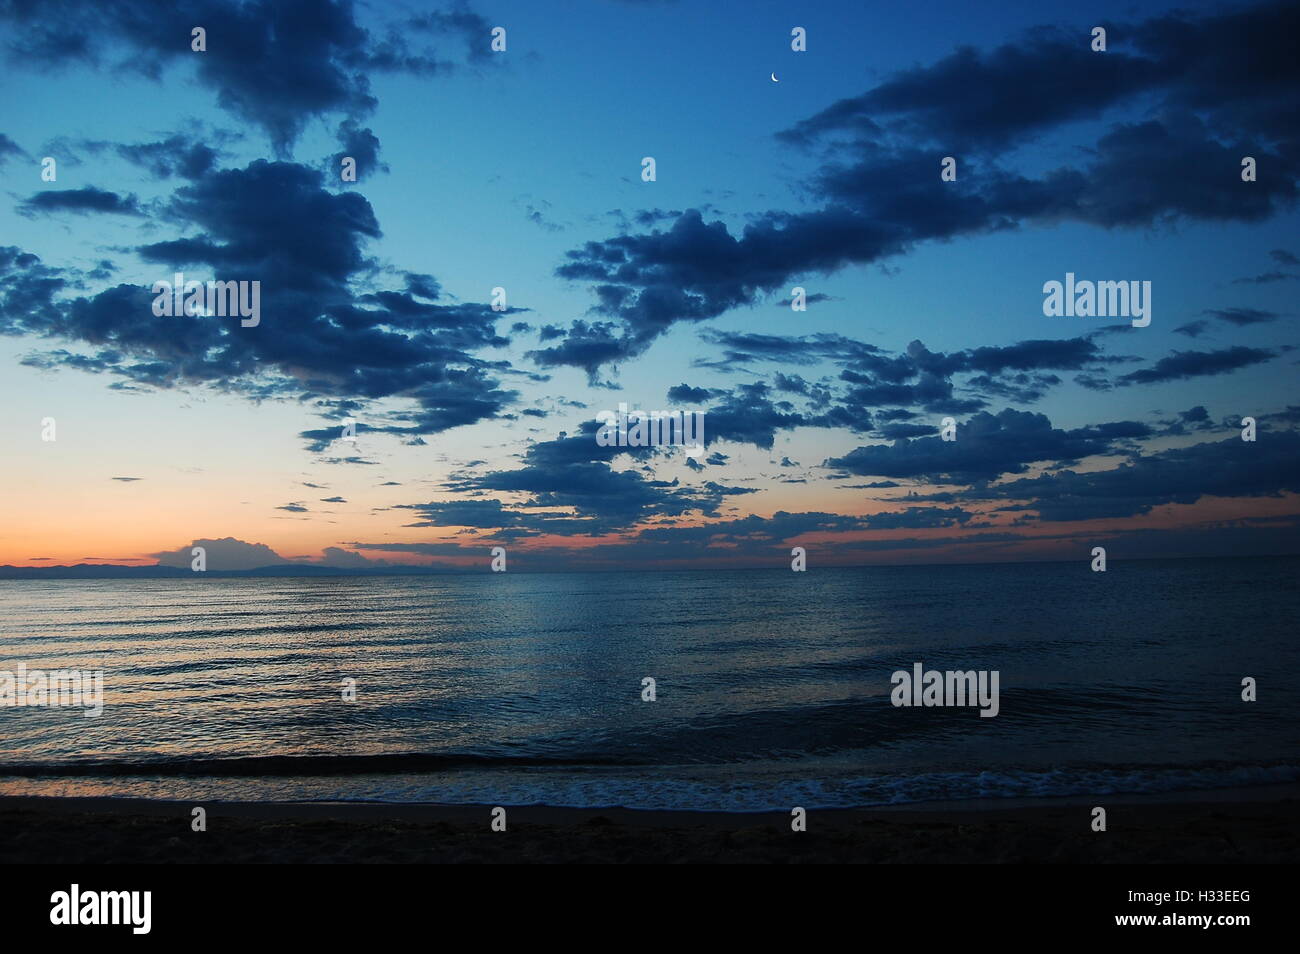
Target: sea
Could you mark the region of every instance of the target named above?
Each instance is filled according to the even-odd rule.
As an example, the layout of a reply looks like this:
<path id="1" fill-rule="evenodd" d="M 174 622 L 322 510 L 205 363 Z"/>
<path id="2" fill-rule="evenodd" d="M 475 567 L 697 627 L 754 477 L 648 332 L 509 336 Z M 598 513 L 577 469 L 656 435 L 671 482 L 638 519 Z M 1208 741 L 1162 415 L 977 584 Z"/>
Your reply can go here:
<path id="1" fill-rule="evenodd" d="M 0 581 L 0 674 L 25 669 L 102 671 L 102 713 L 75 706 L 0 707 L 0 794 L 112 796 L 202 800 L 414 802 L 735 811 L 865 807 L 926 801 L 1189 791 L 1300 780 L 1300 557 L 1111 562 L 1106 572 L 1091 572 L 1089 562 L 669 572 L 494 573 L 423 576 Z M 976 706 L 894 706 L 893 673 L 923 669 L 998 672 L 998 715 L 984 718 Z M 1246 679 L 1254 680 L 1254 702 L 1242 699 Z"/>

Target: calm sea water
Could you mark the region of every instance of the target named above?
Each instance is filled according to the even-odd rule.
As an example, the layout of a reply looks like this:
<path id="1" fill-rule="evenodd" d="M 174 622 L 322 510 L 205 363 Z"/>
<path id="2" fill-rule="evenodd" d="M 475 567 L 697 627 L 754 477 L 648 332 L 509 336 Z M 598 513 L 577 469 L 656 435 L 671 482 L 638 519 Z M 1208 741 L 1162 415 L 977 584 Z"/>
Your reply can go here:
<path id="1" fill-rule="evenodd" d="M 1073 564 L 713 572 L 458 576 L 402 578 L 0 582 L 0 667 L 103 669 L 105 711 L 93 719 L 74 708 L 0 708 L 0 794 L 104 794 L 195 799 L 382 800 L 746 810 L 856 806 L 932 799 L 1171 790 L 1290 781 L 1300 778 L 1300 640 L 1300 558 L 1113 563 L 1104 575 Z M 929 668 L 1000 670 L 1000 715 L 981 719 L 976 708 L 894 708 L 889 675 L 916 662 Z M 1258 679 L 1258 702 L 1240 701 L 1243 676 Z M 657 679 L 658 702 L 640 701 L 645 676 Z M 343 679 L 356 679 L 357 701 L 342 701 Z"/>

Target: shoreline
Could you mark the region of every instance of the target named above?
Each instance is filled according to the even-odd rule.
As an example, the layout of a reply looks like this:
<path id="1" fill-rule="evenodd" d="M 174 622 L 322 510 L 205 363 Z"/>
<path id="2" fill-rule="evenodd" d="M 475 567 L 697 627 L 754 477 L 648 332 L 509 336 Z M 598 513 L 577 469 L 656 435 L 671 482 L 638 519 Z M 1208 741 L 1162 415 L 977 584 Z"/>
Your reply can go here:
<path id="1" fill-rule="evenodd" d="M 427 863 L 431 862 L 706 863 L 1293 863 L 1300 858 L 1300 783 L 1196 792 L 917 803 L 856 809 L 809 810 L 806 832 L 792 832 L 789 812 L 742 813 L 506 805 L 507 831 L 490 830 L 492 806 L 362 802 L 189 802 L 101 797 L 0 796 L 0 863 Z M 1091 831 L 1091 807 L 1107 808 L 1107 832 Z M 191 831 L 191 810 L 200 804 L 207 812 L 207 831 Z"/>

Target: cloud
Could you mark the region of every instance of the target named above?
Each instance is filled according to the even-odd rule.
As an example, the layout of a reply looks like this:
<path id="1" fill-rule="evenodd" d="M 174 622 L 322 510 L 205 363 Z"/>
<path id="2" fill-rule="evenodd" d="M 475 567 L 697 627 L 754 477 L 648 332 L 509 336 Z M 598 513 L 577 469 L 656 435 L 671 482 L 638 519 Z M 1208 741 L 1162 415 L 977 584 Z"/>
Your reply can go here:
<path id="1" fill-rule="evenodd" d="M 776 432 L 800 426 L 824 424 L 795 411 L 783 402 L 772 401 L 770 387 L 763 382 L 738 386 L 735 391 L 707 409 L 704 429 L 706 446 L 722 439 L 749 444 L 769 450 L 774 446 Z"/>
<path id="2" fill-rule="evenodd" d="M 934 435 L 938 430 L 936 426 L 932 425 L 901 423 L 883 424 L 879 429 L 879 433 L 886 439 L 891 440 Z"/>
<path id="3" fill-rule="evenodd" d="M 670 402 L 684 404 L 701 404 L 715 397 L 726 395 L 724 390 L 690 386 L 684 382 L 679 385 L 671 386 L 666 393 L 666 397 Z"/>
<path id="4" fill-rule="evenodd" d="M 80 189 L 50 190 L 38 192 L 20 204 L 18 211 L 27 216 L 64 211 L 78 213 L 103 213 L 139 216 L 144 214 L 135 195 L 123 195 L 89 186 Z"/>
<path id="5" fill-rule="evenodd" d="M 110 56 L 118 67 L 161 81 L 164 68 L 182 62 L 193 65 L 199 83 L 215 91 L 217 103 L 230 113 L 265 130 L 279 157 L 285 157 L 311 118 L 338 114 L 355 119 L 372 111 L 376 104 L 366 73 L 387 71 L 429 75 L 453 69 L 453 62 L 410 47 L 405 30 L 391 29 L 378 38 L 357 23 L 352 0 L 245 0 L 237 5 L 219 0 L 179 0 L 161 5 L 148 0 L 120 0 L 107 4 L 86 0 L 47 0 L 41 4 L 13 3 L 0 4 L 0 19 L 15 25 L 7 50 L 12 61 L 46 67 L 98 63 Z M 453 36 L 466 41 L 471 59 L 480 60 L 489 38 L 480 18 L 463 7 L 456 11 L 411 19 L 406 25 L 437 37 Z M 207 52 L 191 52 L 191 29 L 199 25 L 207 31 Z"/>
<path id="6" fill-rule="evenodd" d="M 247 542 L 231 537 L 217 539 L 198 539 L 173 551 L 148 554 L 158 560 L 158 565 L 190 569 L 194 558 L 190 552 L 193 547 L 204 547 L 207 569 L 220 571 L 254 569 L 265 566 L 283 564 L 288 562 L 265 544 Z"/>
<path id="7" fill-rule="evenodd" d="M 1207 331 L 1210 325 L 1207 320 L 1194 320 L 1174 328 L 1173 331 L 1191 338 L 1195 338 L 1199 337 Z"/>
<path id="8" fill-rule="evenodd" d="M 438 36 L 455 36 L 463 42 L 469 61 L 477 63 L 486 63 L 492 59 L 490 44 L 492 24 L 482 16 L 472 11 L 464 0 L 458 0 L 457 6 L 453 10 L 434 11 L 411 18 L 403 25 Z M 452 64 L 445 62 L 439 64 L 440 69 L 450 69 Z"/>
<path id="9" fill-rule="evenodd" d="M 343 568 L 360 568 L 391 565 L 386 560 L 371 560 L 358 553 L 338 547 L 330 546 L 323 549 L 320 565 Z"/>
<path id="10" fill-rule="evenodd" d="M 1270 271 L 1251 277 L 1245 277 L 1232 280 L 1234 284 L 1266 284 L 1288 280 L 1300 280 L 1300 275 L 1293 274 L 1276 271 Z"/>
<path id="11" fill-rule="evenodd" d="M 96 154 L 111 151 L 131 163 L 143 169 L 152 177 L 159 180 L 176 177 L 196 179 L 213 169 L 224 152 L 210 145 L 205 139 L 216 137 L 212 134 L 202 137 L 187 133 L 177 133 L 160 140 L 140 143 L 116 143 L 101 141 L 85 141 L 78 144 Z"/>
<path id="12" fill-rule="evenodd" d="M 1250 308 L 1237 307 L 1221 309 L 1208 309 L 1204 312 L 1213 316 L 1223 322 L 1241 327 L 1255 324 L 1268 323 L 1276 320 L 1281 316 L 1274 312 Z"/>
<path id="13" fill-rule="evenodd" d="M 804 300 L 805 304 L 814 304 L 826 301 L 840 300 L 824 293 L 814 293 L 810 295 L 806 295 Z M 787 298 L 776 303 L 777 307 L 790 307 L 793 303 L 792 299 Z"/>
<path id="14" fill-rule="evenodd" d="M 1031 463 L 1069 461 L 1110 452 L 1117 442 L 1151 436 L 1151 427 L 1137 422 L 1117 422 L 1069 430 L 1054 428 L 1046 415 L 1006 409 L 995 416 L 981 411 L 957 427 L 956 441 L 945 441 L 940 437 L 903 438 L 890 445 L 882 444 L 862 446 L 841 457 L 828 459 L 824 465 L 861 476 L 926 479 L 939 483 L 970 483 L 1025 472 Z"/>
<path id="15" fill-rule="evenodd" d="M 1253 277 L 1247 277 L 1235 279 L 1233 284 L 1265 284 L 1288 280 L 1300 280 L 1300 274 L 1271 270 Z M 1300 266 L 1300 258 L 1289 251 L 1284 249 L 1274 249 L 1269 252 L 1270 258 L 1275 262 L 1285 267 Z"/>
<path id="16" fill-rule="evenodd" d="M 742 332 L 730 332 L 707 329 L 699 334 L 702 339 L 723 349 L 724 360 L 729 363 L 744 364 L 766 362 L 784 364 L 810 365 L 824 361 L 844 363 L 863 362 L 884 352 L 876 346 L 834 333 L 816 333 L 804 336 L 788 336 Z"/>
<path id="17" fill-rule="evenodd" d="M 965 500 L 1007 499 L 1028 501 L 1023 508 L 1036 510 L 1042 520 L 1051 522 L 1128 517 L 1144 514 L 1165 503 L 1191 504 L 1205 496 L 1241 497 L 1270 496 L 1300 492 L 1300 434 L 1292 430 L 1261 434 L 1256 442 L 1245 442 L 1236 434 L 1222 441 L 1169 449 L 1129 460 L 1110 470 L 1081 473 L 1071 470 L 1008 482 L 993 488 L 976 488 L 958 495 Z"/>
<path id="18" fill-rule="evenodd" d="M 31 158 L 15 141 L 0 132 L 0 164 L 4 164 L 10 157 L 15 157 L 27 159 Z"/>
<path id="19" fill-rule="evenodd" d="M 828 384 L 813 384 L 799 377 L 777 372 L 775 388 L 806 397 L 810 403 L 801 420 L 789 414 L 785 425 L 836 426 L 869 432 L 875 414 L 883 421 L 906 420 L 912 416 L 905 406 L 920 407 L 931 413 L 964 414 L 985 408 L 987 398 L 1008 399 L 1023 403 L 1038 401 L 1062 380 L 1050 370 L 1087 370 L 1095 387 L 1110 387 L 1102 373 L 1106 365 L 1129 360 L 1105 355 L 1095 334 L 1067 339 L 1031 339 L 1004 346 L 985 346 L 948 353 L 932 351 L 916 339 L 902 353 L 892 354 L 872 345 L 834 334 L 791 337 L 705 330 L 700 337 L 723 347 L 727 366 L 764 363 L 794 365 L 826 362 L 840 366 L 840 389 Z M 906 436 L 906 430 L 891 429 L 890 436 Z M 973 396 L 958 396 L 958 385 Z M 880 411 L 882 405 L 904 405 Z"/>
<path id="20" fill-rule="evenodd" d="M 153 314 L 150 288 L 123 284 L 91 296 L 61 297 L 80 284 L 78 275 L 44 267 L 36 257 L 15 249 L 0 255 L 0 333 L 54 336 L 99 348 L 90 365 L 83 355 L 48 353 L 40 360 L 119 376 L 134 384 L 156 387 L 208 384 L 253 398 L 322 394 L 361 403 L 395 397 L 414 407 L 374 430 L 409 438 L 499 416 L 518 394 L 500 386 L 496 375 L 510 370 L 508 362 L 480 359 L 472 352 L 509 344 L 495 332 L 495 322 L 522 309 L 493 312 L 488 304 L 442 303 L 433 277 L 407 273 L 405 290 L 354 291 L 353 283 L 379 271 L 364 249 L 381 232 L 368 201 L 358 192 L 326 192 L 320 171 L 299 164 L 258 160 L 241 169 L 212 170 L 178 188 L 166 206 L 166 216 L 189 227 L 191 234 L 138 247 L 143 260 L 163 267 L 159 277 L 170 280 L 174 271 L 209 271 L 216 280 L 260 281 L 262 321 L 256 328 L 219 318 L 159 318 Z M 339 432 L 328 428 L 303 434 L 318 451 Z"/>
<path id="21" fill-rule="evenodd" d="M 1214 351 L 1176 351 L 1156 362 L 1152 367 L 1140 369 L 1121 376 L 1118 381 L 1121 386 L 1136 384 L 1152 384 L 1222 374 L 1268 361 L 1277 355 L 1273 350 L 1238 346 Z"/>
<path id="22" fill-rule="evenodd" d="M 781 134 L 786 141 L 805 143 L 833 134 L 877 139 L 883 131 L 915 141 L 943 146 L 953 152 L 1006 149 L 1067 123 L 1100 118 L 1113 107 L 1151 98 L 1162 111 L 1201 110 L 1227 135 L 1255 129 L 1289 130 L 1285 118 L 1294 105 L 1298 69 L 1287 40 L 1300 26 L 1300 16 L 1292 4 L 1276 0 L 1203 16 L 1174 11 L 1134 24 L 1106 23 L 1111 46 L 1103 56 L 1093 52 L 1082 31 L 1039 27 L 987 53 L 966 46 L 933 64 L 898 71 L 862 95 L 842 100 Z"/>
<path id="23" fill-rule="evenodd" d="M 332 177 L 340 176 L 343 159 L 350 158 L 355 162 L 356 181 L 363 181 L 378 172 L 388 172 L 388 166 L 379 160 L 380 141 L 370 128 L 362 128 L 354 119 L 345 119 L 338 128 L 337 136 L 341 149 L 329 160 L 326 174 Z"/>
<path id="24" fill-rule="evenodd" d="M 756 301 L 800 278 L 903 255 L 919 244 L 1073 220 L 1106 228 L 1156 226 L 1183 220 L 1259 222 L 1296 203 L 1300 160 L 1291 118 L 1300 108 L 1300 71 L 1282 39 L 1300 29 L 1295 5 L 1277 1 L 1218 16 L 1169 15 L 1134 25 L 1112 25 L 1112 36 L 1129 38 L 1136 50 L 1093 54 L 1079 35 L 1043 29 L 985 55 L 966 48 L 934 64 L 897 72 L 860 96 L 844 100 L 784 132 L 786 142 L 809 144 L 829 139 L 826 156 L 806 190 L 820 209 L 754 214 L 737 235 L 720 221 L 707 222 L 700 209 L 686 209 L 665 227 L 588 242 L 567 252 L 557 276 L 591 284 L 604 347 L 581 352 L 581 362 L 560 347 L 545 355 L 549 364 L 571 363 L 587 369 L 636 357 L 676 322 L 702 322 Z M 1130 109 L 1155 100 L 1150 118 L 1112 123 L 1079 154 L 1080 162 L 1031 175 L 999 165 L 998 151 L 1018 147 L 1023 139 L 1123 106 Z M 938 148 L 963 154 L 963 174 L 939 188 Z M 1240 158 L 1250 154 L 1272 171 L 1265 181 L 1239 183 Z M 1169 175 L 1169 156 L 1178 156 L 1178 175 Z"/>
<path id="25" fill-rule="evenodd" d="M 778 135 L 788 143 L 809 143 L 833 133 L 876 137 L 888 127 L 913 139 L 950 146 L 955 152 L 1001 148 L 1072 119 L 1094 118 L 1129 95 L 1155 86 L 1163 77 L 1159 64 L 1115 50 L 1098 57 L 1076 31 L 1037 29 L 1029 35 L 985 53 L 966 46 L 932 65 L 899 71 L 865 94 L 841 100 Z"/>
<path id="26" fill-rule="evenodd" d="M 525 355 L 541 367 L 574 366 L 585 370 L 590 378 L 594 380 L 598 370 L 603 365 L 620 361 L 638 352 L 638 347 L 630 338 L 617 332 L 615 324 L 608 322 L 589 322 L 575 319 L 560 345 L 529 351 Z M 542 341 L 549 340 L 557 336 L 551 331 L 543 328 Z"/>
<path id="27" fill-rule="evenodd" d="M 890 513 L 880 513 L 871 515 L 866 518 L 866 526 L 871 530 L 914 529 L 948 527 L 966 524 L 974 514 L 959 507 L 945 509 L 932 507 L 910 507 L 903 511 Z"/>
<path id="28" fill-rule="evenodd" d="M 419 511 L 427 520 L 415 526 L 440 526 L 451 520 L 455 525 L 511 530 L 517 535 L 544 533 L 598 535 L 623 530 L 653 517 L 677 517 L 692 513 L 715 516 L 726 497 L 755 493 L 756 489 L 721 485 L 710 480 L 693 487 L 646 476 L 636 469 L 615 470 L 611 462 L 620 456 L 644 460 L 663 452 L 658 448 L 602 447 L 595 441 L 596 421 L 584 422 L 581 433 L 529 445 L 522 468 L 459 475 L 443 485 L 450 493 L 476 495 L 507 493 L 523 495 L 523 506 L 507 510 L 497 497 L 401 506 Z"/>

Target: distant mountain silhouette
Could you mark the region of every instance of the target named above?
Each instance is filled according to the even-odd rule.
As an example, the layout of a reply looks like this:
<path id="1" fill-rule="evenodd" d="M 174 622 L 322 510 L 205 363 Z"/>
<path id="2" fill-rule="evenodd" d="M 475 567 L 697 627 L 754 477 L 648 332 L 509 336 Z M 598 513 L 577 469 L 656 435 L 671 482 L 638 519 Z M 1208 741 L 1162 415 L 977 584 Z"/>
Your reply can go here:
<path id="1" fill-rule="evenodd" d="M 282 564 L 242 570 L 208 570 L 200 573 L 184 568 L 157 565 L 147 566 L 132 566 L 108 564 L 78 564 L 38 567 L 0 566 L 0 579 L 38 580 L 49 579 L 138 579 L 208 577 L 236 578 L 245 577 L 286 577 L 416 575 L 433 575 L 472 572 L 455 567 L 400 566 L 366 567 L 338 567 L 309 564 Z"/>

